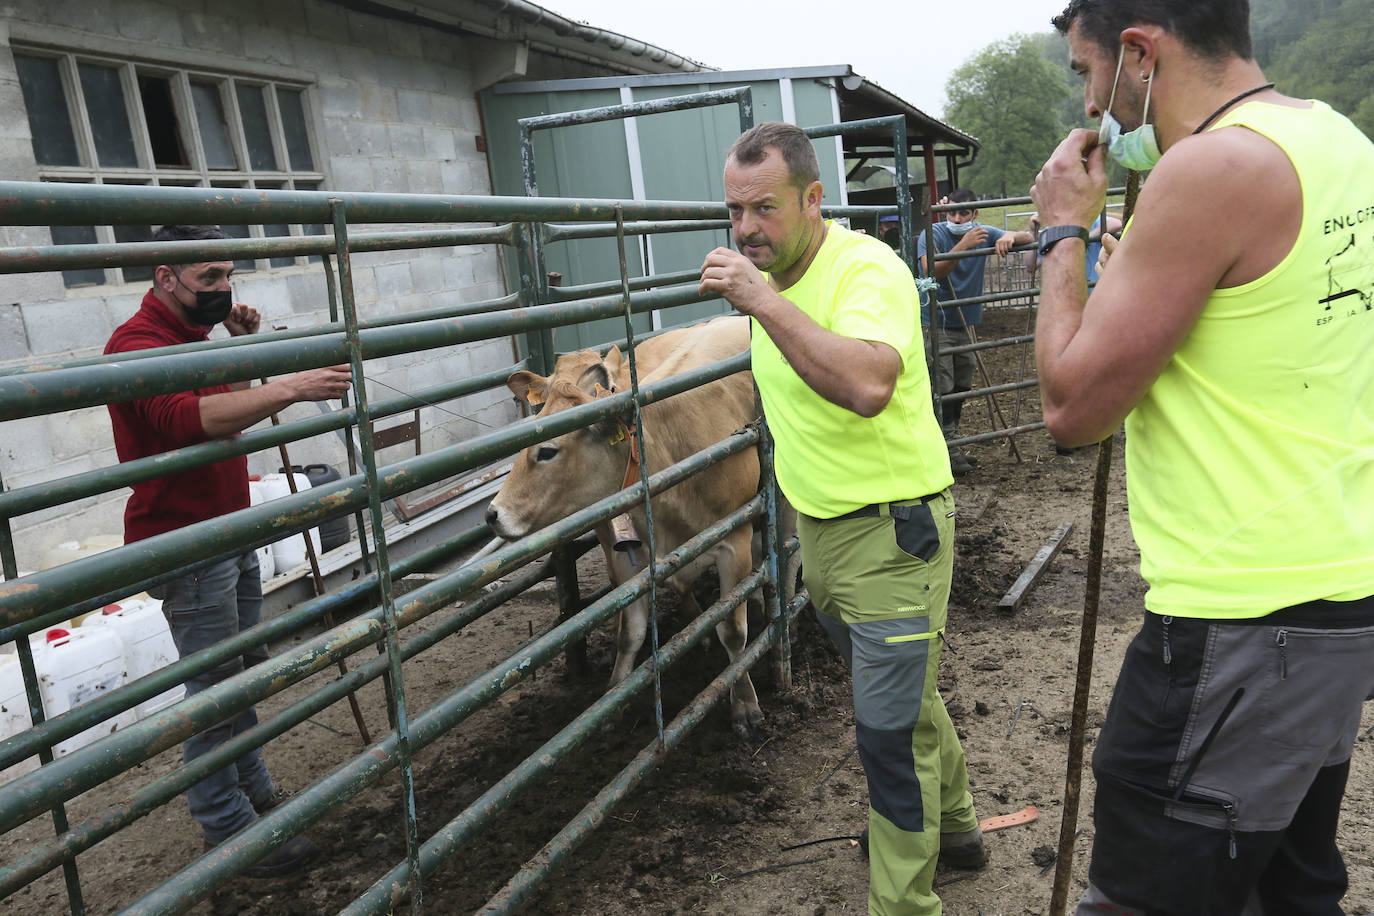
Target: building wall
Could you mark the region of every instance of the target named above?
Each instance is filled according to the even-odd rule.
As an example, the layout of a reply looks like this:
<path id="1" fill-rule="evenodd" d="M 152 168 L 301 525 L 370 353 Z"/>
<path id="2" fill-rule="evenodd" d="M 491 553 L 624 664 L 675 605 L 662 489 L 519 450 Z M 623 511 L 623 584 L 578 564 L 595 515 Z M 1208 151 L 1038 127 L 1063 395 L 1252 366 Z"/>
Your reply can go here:
<path id="1" fill-rule="evenodd" d="M 94 4 L 80 0 L 10 0 L 0 31 L 0 175 L 25 181 L 39 178 L 12 49 L 39 39 L 48 46 L 201 67 L 230 68 L 252 76 L 262 69 L 292 73 L 310 85 L 305 97 L 322 188 L 352 191 L 491 194 L 486 158 L 476 147 L 481 128 L 475 93 L 479 89 L 465 38 L 412 24 L 390 21 L 318 0 L 247 0 L 227 6 L 192 0 L 130 0 Z M 57 274 L 0 276 L 0 368 L 97 355 L 113 329 L 135 312 L 147 284 L 114 283 L 67 289 Z M 491 247 L 360 254 L 352 262 L 357 301 L 364 318 L 496 298 L 505 292 L 498 255 Z M 96 408 L 0 424 L 0 471 L 7 489 L 30 485 L 116 462 L 106 411 Z M 449 379 L 508 366 L 515 360 L 512 340 L 498 340 L 369 362 L 369 397 L 379 400 Z M 319 263 L 243 273 L 234 282 L 235 299 L 258 306 L 271 327 L 305 327 L 328 321 L 325 279 Z M 44 551 L 57 543 L 97 533 L 121 533 L 126 490 L 13 520 L 20 570 L 36 568 Z M 430 451 L 511 421 L 516 415 L 510 394 L 502 387 L 422 411 L 423 448 Z M 292 446 L 293 462 L 324 462 L 346 469 L 342 441 L 334 435 Z M 7 246 L 51 244 L 47 228 L 0 227 L 0 242 Z M 269 473 L 280 464 L 275 452 L 250 456 L 250 472 Z M 317 407 L 306 404 L 287 409 L 284 419 L 310 415 Z M 401 459 L 411 447 L 402 445 L 382 452 L 382 461 Z"/>

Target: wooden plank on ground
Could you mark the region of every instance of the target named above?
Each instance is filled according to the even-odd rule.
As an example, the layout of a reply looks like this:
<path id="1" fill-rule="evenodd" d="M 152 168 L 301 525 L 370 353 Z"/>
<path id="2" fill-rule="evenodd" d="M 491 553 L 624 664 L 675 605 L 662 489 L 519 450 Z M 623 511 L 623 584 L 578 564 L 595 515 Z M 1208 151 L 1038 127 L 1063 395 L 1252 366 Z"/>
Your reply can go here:
<path id="1" fill-rule="evenodd" d="M 1052 537 L 1037 553 L 1008 591 L 999 602 L 999 611 L 1009 614 L 1015 613 L 1024 597 L 1032 590 L 1052 562 L 1073 529 L 1073 521 L 1062 523 Z"/>

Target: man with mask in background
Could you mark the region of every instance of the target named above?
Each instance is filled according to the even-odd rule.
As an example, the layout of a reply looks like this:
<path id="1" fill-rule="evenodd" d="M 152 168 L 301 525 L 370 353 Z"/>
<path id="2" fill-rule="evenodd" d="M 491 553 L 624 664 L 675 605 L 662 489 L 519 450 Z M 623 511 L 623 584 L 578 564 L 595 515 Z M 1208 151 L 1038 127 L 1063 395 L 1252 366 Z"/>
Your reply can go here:
<path id="1" fill-rule="evenodd" d="M 255 387 L 246 381 L 108 405 L 119 461 L 128 461 L 213 439 L 232 436 L 296 402 L 340 398 L 352 384 L 348 365 L 308 370 Z M 229 281 L 235 265 L 229 260 L 156 266 L 153 284 L 136 313 L 113 333 L 104 351 L 109 354 L 203 341 L 221 322 L 231 336 L 256 333 L 261 320 L 256 308 L 233 302 Z M 256 554 L 249 550 L 148 590 L 163 603 L 177 649 L 182 657 L 208 647 L 260 622 L 262 594 Z M 247 457 L 240 456 L 133 485 L 125 513 L 126 544 L 249 507 Z M 278 804 L 285 795 L 273 785 L 259 750 L 255 749 L 186 790 L 191 813 L 203 830 L 206 848 L 213 847 Z M 190 762 L 258 724 L 251 706 L 239 714 L 184 741 L 183 760 Z M 287 873 L 303 863 L 313 851 L 308 837 L 298 836 L 271 851 L 243 873 L 254 878 Z M 188 696 L 266 659 L 262 646 L 187 680 Z M 221 230 L 206 226 L 164 226 L 152 235 L 152 242 L 197 241 L 228 238 Z"/>
<path id="2" fill-rule="evenodd" d="M 931 366 L 930 374 L 941 396 L 969 391 L 973 386 L 976 357 L 974 352 L 948 353 L 949 348 L 967 345 L 972 342 L 975 327 L 981 322 L 982 304 L 972 304 L 953 309 L 936 309 L 935 327 L 939 328 L 939 366 Z M 1015 245 L 1030 244 L 1034 239 L 1028 231 L 1008 232 L 978 223 L 978 209 L 968 208 L 947 213 L 947 221 L 935 223 L 932 228 L 936 253 L 959 252 L 994 246 L 998 255 L 1006 256 Z M 980 296 L 984 294 L 985 256 L 934 262 L 937 300 L 942 302 Z M 941 424 L 946 440 L 958 439 L 963 400 L 943 400 L 941 404 Z M 959 448 L 950 449 L 951 469 L 956 476 L 973 471 L 976 462 Z M 931 311 L 928 294 L 922 300 L 922 321 L 928 363 L 932 352 L 930 339 Z M 926 232 L 917 236 L 917 251 L 923 276 L 931 276 L 926 249 Z M 958 188 L 940 203 L 968 203 L 977 199 L 972 189 Z"/>
<path id="3" fill-rule="evenodd" d="M 1092 761 L 1096 785 L 1090 883 L 1077 914 L 1339 916 L 1348 878 L 1335 838 L 1363 702 L 1374 690 L 1374 282 L 1374 144 L 1325 103 L 1287 98 L 1272 89 L 1253 58 L 1246 0 L 1075 0 L 1053 23 L 1067 35 L 1072 68 L 1084 79 L 1086 113 L 1103 121 L 1102 131 L 1072 131 L 1046 163 L 1031 190 L 1042 220 L 1043 283 L 1035 344 L 1045 420 L 1056 440 L 1071 446 L 1102 441 L 1125 420 L 1129 513 L 1148 589 L 1144 624 L 1128 648 Z M 1105 199 L 1107 155 L 1133 170 L 1154 169 L 1090 299 L 1085 286 L 1084 243 Z M 1239 233 L 1201 229 L 1245 225 Z"/>

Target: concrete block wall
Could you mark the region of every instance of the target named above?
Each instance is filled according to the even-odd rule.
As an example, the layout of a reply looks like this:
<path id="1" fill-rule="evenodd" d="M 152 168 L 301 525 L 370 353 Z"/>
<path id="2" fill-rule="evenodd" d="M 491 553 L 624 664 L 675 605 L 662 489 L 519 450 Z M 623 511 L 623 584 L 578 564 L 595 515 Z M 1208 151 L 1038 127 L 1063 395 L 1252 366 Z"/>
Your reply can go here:
<path id="1" fill-rule="evenodd" d="M 308 80 L 315 152 L 326 190 L 491 194 L 487 165 L 475 142 L 481 128 L 475 97 L 477 91 L 462 38 L 412 24 L 395 22 L 319 0 L 246 0 L 229 10 L 200 0 L 131 0 L 95 5 L 74 0 L 9 0 L 0 30 L 0 175 L 31 181 L 39 178 L 13 59 L 10 23 L 22 23 L 26 34 L 39 29 L 59 48 L 70 38 L 90 48 L 108 39 L 111 57 L 139 60 L 138 48 L 163 61 L 171 50 L 190 67 L 213 58 L 217 68 L 253 75 L 261 67 L 287 67 Z M 111 331 L 136 311 L 146 286 L 121 283 L 67 290 L 58 274 L 0 276 L 0 368 L 100 354 Z M 355 297 L 363 317 L 402 313 L 500 297 L 506 293 L 498 253 L 489 246 L 359 254 L 352 260 Z M 97 408 L 0 424 L 0 473 L 7 489 L 39 483 L 116 462 L 106 411 Z M 372 400 L 515 362 L 510 338 L 373 361 L 364 368 Z M 320 264 L 239 273 L 234 280 L 235 299 L 258 306 L 268 327 L 305 327 L 328 321 L 326 288 Z M 13 520 L 21 568 L 33 568 L 48 547 L 94 533 L 121 533 L 126 490 Z M 501 388 L 422 410 L 423 448 L 429 452 L 507 423 L 519 416 L 506 388 Z M 292 461 L 346 466 L 342 441 L 334 434 L 292 446 Z M 9 246 L 51 244 L 46 228 L 0 227 L 0 243 Z M 250 473 L 274 472 L 280 463 L 276 451 L 250 456 Z M 289 407 L 282 419 L 313 415 L 314 404 Z M 384 452 L 383 461 L 404 457 L 406 446 Z M 357 225 L 353 232 L 389 228 Z"/>

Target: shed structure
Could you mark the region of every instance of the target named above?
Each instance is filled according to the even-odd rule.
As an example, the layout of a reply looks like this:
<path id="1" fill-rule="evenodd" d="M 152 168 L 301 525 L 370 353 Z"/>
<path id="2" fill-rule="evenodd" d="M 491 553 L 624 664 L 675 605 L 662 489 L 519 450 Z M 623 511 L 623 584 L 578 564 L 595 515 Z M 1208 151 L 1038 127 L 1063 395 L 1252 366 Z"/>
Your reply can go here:
<path id="1" fill-rule="evenodd" d="M 498 83 L 479 93 L 494 194 L 524 194 L 519 141 L 519 119 L 636 103 L 734 87 L 750 88 L 755 123 L 773 120 L 811 127 L 897 115 L 906 118 L 912 194 L 919 203 L 932 185 L 942 192 L 957 185 L 958 168 L 976 157 L 978 140 L 928 115 L 857 73 L 848 65 L 778 69 L 682 72 L 543 80 L 520 80 Z M 723 200 L 724 153 L 739 133 L 739 117 L 733 106 L 717 106 L 554 128 L 533 134 L 539 196 L 647 200 Z M 821 139 L 817 143 L 825 205 L 895 204 L 892 132 L 877 128 L 868 132 Z M 731 243 L 726 228 L 644 236 L 629 253 L 628 271 L 633 278 L 698 269 L 707 250 Z M 618 253 L 614 238 L 563 240 L 547 247 L 545 266 L 567 285 L 581 285 L 619 276 Z M 560 330 L 555 345 L 560 352 L 579 349 L 621 336 L 623 329 L 615 319 Z M 671 324 L 694 320 L 729 310 L 723 301 L 676 309 Z M 637 331 L 655 330 L 665 322 L 658 313 L 636 316 Z"/>

